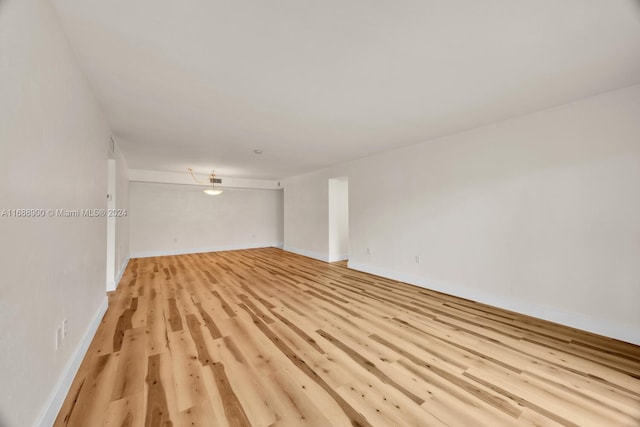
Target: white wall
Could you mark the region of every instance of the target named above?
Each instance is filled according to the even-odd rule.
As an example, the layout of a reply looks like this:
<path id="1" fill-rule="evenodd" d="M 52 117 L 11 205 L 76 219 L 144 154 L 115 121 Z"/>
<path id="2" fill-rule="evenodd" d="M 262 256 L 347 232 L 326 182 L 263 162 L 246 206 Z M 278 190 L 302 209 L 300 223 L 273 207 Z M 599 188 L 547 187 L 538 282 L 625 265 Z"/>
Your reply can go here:
<path id="1" fill-rule="evenodd" d="M 323 218 L 306 215 L 315 209 L 326 212 L 326 195 L 318 188 L 330 176 L 349 175 L 350 267 L 398 279 L 640 344 L 640 285 L 640 119 L 640 86 L 634 86 L 547 110 L 301 176 L 285 181 L 285 244 L 326 256 L 328 229 Z M 423 260 L 419 265 L 414 261 L 417 255 Z M 297 236 L 311 236 L 308 242 Z"/>
<path id="2" fill-rule="evenodd" d="M 318 173 L 293 177 L 286 180 L 284 192 L 284 249 L 293 252 L 325 261 L 329 261 L 329 215 L 328 188 L 327 181 L 329 177 L 324 170 Z"/>
<path id="3" fill-rule="evenodd" d="M 283 237 L 283 202 L 281 190 L 270 190 L 225 188 L 223 194 L 216 196 L 209 196 L 202 192 L 202 188 L 197 186 L 153 183 L 130 182 L 130 248 L 132 257 L 137 257 L 255 247 L 281 245 Z"/>
<path id="4" fill-rule="evenodd" d="M 109 130 L 75 62 L 49 2 L 38 0 L 3 0 L 0 4 L 0 209 L 40 208 L 47 209 L 106 208 L 106 171 Z M 0 425 L 12 427 L 31 426 L 50 408 L 49 416 L 55 416 L 89 339 L 106 305 L 105 286 L 106 218 L 22 218 L 0 217 L 0 269 L 2 275 L 0 291 Z M 55 350 L 55 331 L 64 318 L 68 319 L 68 334 L 59 350 Z"/>
<path id="5" fill-rule="evenodd" d="M 329 190 L 329 248 L 328 260 L 331 262 L 348 259 L 349 245 L 349 231 L 348 194 L 348 178 L 343 177 L 339 178 L 333 178 L 328 180 Z"/>

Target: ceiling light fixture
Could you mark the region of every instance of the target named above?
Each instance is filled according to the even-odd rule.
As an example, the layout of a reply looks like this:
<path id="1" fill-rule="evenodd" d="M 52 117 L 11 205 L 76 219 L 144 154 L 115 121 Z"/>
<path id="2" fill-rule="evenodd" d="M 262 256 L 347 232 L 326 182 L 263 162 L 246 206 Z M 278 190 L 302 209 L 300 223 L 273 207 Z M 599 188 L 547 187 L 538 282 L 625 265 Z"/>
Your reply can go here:
<path id="1" fill-rule="evenodd" d="M 222 183 L 221 179 L 215 178 L 215 174 L 213 170 L 209 177 L 209 182 L 212 186 L 209 188 L 204 189 L 203 192 L 209 195 L 218 195 L 224 192 L 223 191 L 215 188 L 215 183 Z M 193 172 L 193 171 L 190 167 L 188 170 L 195 181 L 199 184 L 205 184 L 197 179 Z"/>
<path id="2" fill-rule="evenodd" d="M 258 154 L 258 155 L 263 153 L 264 152 L 260 149 L 254 149 L 253 152 L 254 154 Z"/>

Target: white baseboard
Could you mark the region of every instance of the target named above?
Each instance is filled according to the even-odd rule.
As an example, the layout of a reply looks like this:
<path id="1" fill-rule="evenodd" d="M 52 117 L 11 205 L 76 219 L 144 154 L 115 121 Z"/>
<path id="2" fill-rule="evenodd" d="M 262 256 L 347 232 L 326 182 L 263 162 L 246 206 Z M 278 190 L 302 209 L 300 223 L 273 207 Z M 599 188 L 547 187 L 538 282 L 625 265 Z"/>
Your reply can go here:
<path id="1" fill-rule="evenodd" d="M 127 256 L 123 265 L 122 265 L 117 277 L 116 276 L 114 289 L 115 290 L 120 282 L 128 264 L 130 260 L 130 257 Z"/>
<path id="2" fill-rule="evenodd" d="M 284 245 L 283 250 L 307 257 L 326 262 L 329 262 L 328 255 L 324 254 L 297 248 Z"/>
<path id="3" fill-rule="evenodd" d="M 115 291 L 123 275 L 130 260 L 130 259 L 131 258 L 127 257 L 114 281 L 110 282 L 108 282 L 107 287 L 107 292 Z"/>
<path id="4" fill-rule="evenodd" d="M 347 254 L 341 254 L 334 256 L 332 256 L 328 257 L 328 262 L 334 262 L 348 260 L 349 258 L 348 252 Z"/>
<path id="5" fill-rule="evenodd" d="M 252 249 L 270 247 L 275 247 L 282 248 L 282 242 L 271 242 L 267 243 L 248 244 L 224 246 L 218 246 L 195 248 L 168 250 L 145 251 L 135 252 L 131 253 L 130 258 L 142 258 L 162 256 L 168 256 L 190 254 L 198 253 L 215 252 L 235 250 Z"/>
<path id="6" fill-rule="evenodd" d="M 72 382 L 89 347 L 108 307 L 108 298 L 105 296 L 96 313 L 93 320 L 87 329 L 82 339 L 76 348 L 71 358 L 66 365 L 51 394 L 41 414 L 34 425 L 36 427 L 51 427 L 55 420 L 70 389 Z"/>
<path id="7" fill-rule="evenodd" d="M 454 286 L 427 279 L 423 277 L 390 270 L 364 263 L 349 261 L 348 268 L 391 279 L 400 281 L 447 294 L 475 301 L 541 319 L 635 344 L 640 346 L 640 327 L 622 324 L 578 313 L 566 311 L 555 307 L 538 305 L 510 297 L 498 295 L 464 287 Z"/>

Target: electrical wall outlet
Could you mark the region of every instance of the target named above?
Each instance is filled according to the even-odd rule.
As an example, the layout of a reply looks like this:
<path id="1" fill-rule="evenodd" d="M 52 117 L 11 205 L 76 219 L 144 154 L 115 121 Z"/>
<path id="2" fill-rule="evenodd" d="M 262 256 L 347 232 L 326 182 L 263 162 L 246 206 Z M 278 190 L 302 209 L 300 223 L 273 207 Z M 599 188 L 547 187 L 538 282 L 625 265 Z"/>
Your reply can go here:
<path id="1" fill-rule="evenodd" d="M 371 252 L 371 248 L 366 248 L 366 251 L 367 255 L 371 255 L 372 251 Z"/>
<path id="2" fill-rule="evenodd" d="M 416 264 L 420 264 L 421 262 L 421 257 L 417 255 L 415 257 L 415 262 Z"/>
<path id="3" fill-rule="evenodd" d="M 68 321 L 65 317 L 61 323 L 56 329 L 55 334 L 55 349 L 58 350 L 62 345 L 62 343 L 68 332 Z"/>

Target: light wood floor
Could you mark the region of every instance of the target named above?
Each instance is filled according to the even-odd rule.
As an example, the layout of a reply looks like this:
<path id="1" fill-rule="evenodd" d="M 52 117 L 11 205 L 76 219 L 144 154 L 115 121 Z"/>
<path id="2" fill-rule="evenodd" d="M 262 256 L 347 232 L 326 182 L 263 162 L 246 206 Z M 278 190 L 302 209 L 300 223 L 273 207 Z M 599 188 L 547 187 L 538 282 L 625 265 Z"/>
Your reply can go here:
<path id="1" fill-rule="evenodd" d="M 640 426 L 640 347 L 347 269 L 345 263 L 327 264 L 272 248 L 131 260 L 117 291 L 110 296 L 109 308 L 54 425 L 58 426 L 408 426 L 412 425 L 497 426 L 501 425 Z"/>

